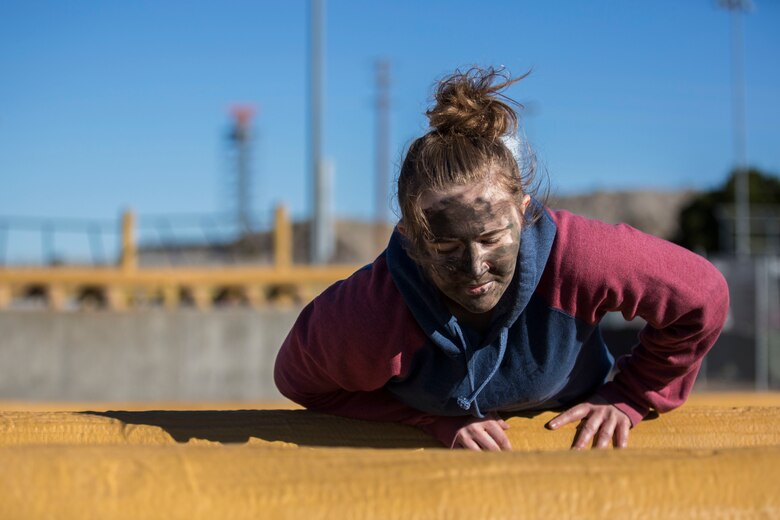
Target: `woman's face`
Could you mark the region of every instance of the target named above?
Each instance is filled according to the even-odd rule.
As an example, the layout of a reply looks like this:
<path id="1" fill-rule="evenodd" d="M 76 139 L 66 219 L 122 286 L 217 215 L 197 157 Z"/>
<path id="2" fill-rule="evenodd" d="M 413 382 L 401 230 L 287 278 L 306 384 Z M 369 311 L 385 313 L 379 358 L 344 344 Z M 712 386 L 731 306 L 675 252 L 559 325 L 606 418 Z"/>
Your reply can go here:
<path id="1" fill-rule="evenodd" d="M 521 211 L 524 212 L 530 198 L 526 195 L 519 209 L 511 196 L 489 179 L 477 184 L 454 187 L 445 191 L 427 192 L 421 199 L 422 208 L 426 215 L 432 236 L 426 244 L 427 250 L 423 256 L 429 260 L 422 267 L 431 280 L 450 302 L 471 313 L 480 314 L 490 311 L 495 307 L 506 290 L 514 275 L 520 243 L 520 235 L 522 222 Z"/>

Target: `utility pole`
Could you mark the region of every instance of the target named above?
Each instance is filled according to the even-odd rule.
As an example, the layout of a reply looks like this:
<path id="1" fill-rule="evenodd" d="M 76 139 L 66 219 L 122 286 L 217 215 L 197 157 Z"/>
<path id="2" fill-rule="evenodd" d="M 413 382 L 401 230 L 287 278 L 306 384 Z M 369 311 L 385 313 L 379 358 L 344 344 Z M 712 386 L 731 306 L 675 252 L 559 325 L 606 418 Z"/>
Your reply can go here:
<path id="1" fill-rule="evenodd" d="M 377 93 L 375 108 L 376 112 L 375 172 L 376 188 L 376 231 L 375 235 L 377 251 L 381 251 L 384 246 L 385 235 L 382 230 L 387 222 L 387 210 L 389 199 L 389 186 L 390 182 L 389 165 L 389 150 L 390 128 L 389 112 L 390 104 L 389 94 L 390 80 L 390 62 L 385 59 L 378 59 L 375 63 L 375 78 Z"/>
<path id="2" fill-rule="evenodd" d="M 744 259 L 749 257 L 751 253 L 751 233 L 749 181 L 747 163 L 745 101 L 744 47 L 743 24 L 743 13 L 752 9 L 752 0 L 719 0 L 719 5 L 731 12 L 732 76 L 732 91 L 733 133 L 736 164 L 735 189 L 736 215 L 736 250 L 737 256 Z"/>
<path id="3" fill-rule="evenodd" d="M 322 111 L 324 32 L 324 24 L 323 20 L 325 0 L 310 0 L 310 75 L 309 80 L 310 96 L 310 165 L 313 182 L 313 208 L 311 226 L 311 250 L 310 259 L 312 263 L 319 264 L 327 263 L 333 255 L 333 226 L 329 198 L 332 180 L 332 167 L 324 162 L 322 155 L 322 130 L 323 122 Z"/>

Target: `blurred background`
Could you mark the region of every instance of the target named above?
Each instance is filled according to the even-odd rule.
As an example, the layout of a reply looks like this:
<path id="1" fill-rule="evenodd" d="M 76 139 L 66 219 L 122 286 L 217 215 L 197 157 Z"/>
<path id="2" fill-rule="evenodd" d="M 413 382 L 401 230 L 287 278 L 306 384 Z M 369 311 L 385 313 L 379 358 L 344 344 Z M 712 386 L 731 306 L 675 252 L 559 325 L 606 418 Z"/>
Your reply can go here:
<path id="1" fill-rule="evenodd" d="M 705 255 L 726 275 L 733 301 L 726 330 L 702 368 L 697 389 L 780 389 L 780 95 L 780 3 L 771 0 L 611 1 L 353 1 L 349 0 L 68 2 L 5 0 L 0 9 L 0 400 L 127 401 L 241 401 L 279 398 L 271 378 L 274 355 L 302 306 L 326 286 L 379 255 L 397 218 L 393 181 L 407 145 L 427 130 L 426 112 L 436 80 L 459 68 L 491 65 L 528 78 L 512 87 L 509 94 L 522 104 L 522 131 L 535 152 L 549 204 L 613 223 L 624 222 Z M 603 333 L 617 355 L 630 351 L 642 322 L 609 315 Z"/>

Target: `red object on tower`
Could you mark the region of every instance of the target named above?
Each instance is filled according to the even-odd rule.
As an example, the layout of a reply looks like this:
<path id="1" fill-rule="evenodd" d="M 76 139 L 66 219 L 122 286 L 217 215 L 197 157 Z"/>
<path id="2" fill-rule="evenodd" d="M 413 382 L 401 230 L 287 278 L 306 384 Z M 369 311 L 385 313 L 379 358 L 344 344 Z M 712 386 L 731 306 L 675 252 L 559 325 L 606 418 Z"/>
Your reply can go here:
<path id="1" fill-rule="evenodd" d="M 248 127 L 251 121 L 255 114 L 256 110 L 253 105 L 245 104 L 240 105 L 233 105 L 230 109 L 230 111 L 239 126 L 244 127 Z"/>

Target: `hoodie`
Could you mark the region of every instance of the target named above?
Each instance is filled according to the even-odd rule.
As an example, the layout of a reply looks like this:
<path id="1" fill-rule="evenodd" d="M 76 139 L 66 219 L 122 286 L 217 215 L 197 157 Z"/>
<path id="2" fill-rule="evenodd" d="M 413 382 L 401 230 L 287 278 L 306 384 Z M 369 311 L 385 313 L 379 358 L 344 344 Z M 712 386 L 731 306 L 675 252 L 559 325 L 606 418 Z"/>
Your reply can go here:
<path id="1" fill-rule="evenodd" d="M 523 227 L 515 275 L 497 306 L 487 333 L 482 335 L 457 322 L 415 262 L 406 254 L 402 235 L 397 231 L 376 261 L 327 289 L 303 310 L 279 351 L 274 372 L 277 386 L 284 395 L 308 408 L 354 418 L 399 422 L 418 426 L 451 447 L 457 430 L 472 419 L 493 411 L 541 410 L 577 404 L 596 393 L 628 415 L 634 426 L 652 409 L 663 413 L 682 404 L 690 392 L 702 359 L 718 337 L 728 312 L 728 290 L 722 275 L 705 259 L 677 246 L 624 225 L 613 226 L 566 212 L 545 209 L 537 222 Z M 647 322 L 632 353 L 617 360 L 614 380 L 607 380 L 614 363 L 597 325 L 607 312 L 621 312 L 627 321 L 639 316 Z"/>
<path id="2" fill-rule="evenodd" d="M 426 279 L 420 268 L 405 252 L 403 236 L 397 231 L 392 235 L 385 255 L 389 272 L 405 303 L 430 342 L 430 347 L 417 354 L 414 370 L 405 377 L 389 381 L 385 387 L 403 402 L 418 409 L 440 415 L 462 415 L 466 413 L 479 417 L 490 411 L 550 409 L 589 396 L 604 383 L 613 365 L 613 359 L 595 324 L 585 323 L 550 307 L 536 291 L 555 239 L 556 227 L 551 217 L 543 211 L 540 220 L 523 228 L 515 275 L 498 304 L 487 334 L 483 337 L 461 324 L 447 309 L 436 290 Z"/>

